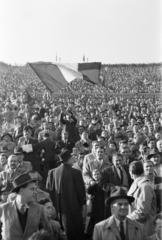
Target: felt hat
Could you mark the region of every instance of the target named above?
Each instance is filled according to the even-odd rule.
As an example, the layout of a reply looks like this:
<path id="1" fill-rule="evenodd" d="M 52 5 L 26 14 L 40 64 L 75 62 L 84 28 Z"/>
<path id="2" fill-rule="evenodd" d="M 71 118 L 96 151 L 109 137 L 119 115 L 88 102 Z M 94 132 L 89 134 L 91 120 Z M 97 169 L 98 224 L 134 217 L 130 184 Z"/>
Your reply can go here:
<path id="1" fill-rule="evenodd" d="M 151 153 L 148 155 L 148 159 L 150 159 L 154 156 L 160 154 L 162 154 L 157 150 L 156 149 L 149 152 Z"/>
<path id="2" fill-rule="evenodd" d="M 112 202 L 113 201 L 117 199 L 122 199 L 120 198 L 125 199 L 127 199 L 129 201 L 129 205 L 130 204 L 135 200 L 134 197 L 130 196 L 128 196 L 124 189 L 118 186 L 119 187 L 114 188 L 111 192 L 110 196 L 107 200 L 106 198 L 105 204 L 108 206 L 110 206 Z"/>
<path id="3" fill-rule="evenodd" d="M 1 194 L 5 192 L 10 192 L 12 190 L 13 186 L 13 184 L 11 182 L 7 181 L 7 184 L 0 189 L 0 194 Z"/>
<path id="4" fill-rule="evenodd" d="M 14 155 L 23 154 L 25 153 L 22 148 L 17 146 L 14 150 Z"/>
<path id="5" fill-rule="evenodd" d="M 0 153 L 5 153 L 9 152 L 9 150 L 7 146 L 3 146 L 1 149 Z"/>
<path id="6" fill-rule="evenodd" d="M 3 133 L 1 137 L 1 139 L 2 141 L 5 136 L 9 136 L 11 139 L 12 142 L 12 135 L 10 133 L 6 132 L 7 133 Z"/>
<path id="7" fill-rule="evenodd" d="M 31 171 L 27 171 L 29 172 L 26 172 L 18 176 L 18 177 L 14 179 L 12 183 L 13 183 L 13 189 L 10 191 L 11 193 L 16 192 L 24 185 L 28 183 L 34 182 L 38 181 L 38 176 L 37 172 Z"/>
<path id="8" fill-rule="evenodd" d="M 67 160 L 71 158 L 72 155 L 71 154 L 69 150 L 64 148 L 63 148 L 60 153 L 59 156 L 60 161 L 58 162 L 67 162 Z"/>
<path id="9" fill-rule="evenodd" d="M 30 125 L 26 125 L 25 127 L 24 125 L 23 131 L 27 131 L 30 130 L 28 129 L 33 130 L 32 126 Z"/>

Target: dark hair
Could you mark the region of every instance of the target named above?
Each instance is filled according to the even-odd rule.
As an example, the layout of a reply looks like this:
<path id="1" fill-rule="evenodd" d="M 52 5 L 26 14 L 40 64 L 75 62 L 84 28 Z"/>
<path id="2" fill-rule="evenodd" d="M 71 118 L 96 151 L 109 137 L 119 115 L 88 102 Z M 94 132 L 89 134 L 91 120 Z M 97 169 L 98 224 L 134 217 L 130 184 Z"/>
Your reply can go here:
<path id="1" fill-rule="evenodd" d="M 114 153 L 112 156 L 112 162 L 114 158 L 115 157 L 117 156 L 122 158 L 123 160 L 123 157 L 121 153 L 117 152 L 118 153 Z"/>
<path id="2" fill-rule="evenodd" d="M 52 203 L 51 199 L 49 198 L 41 198 L 37 203 L 41 205 L 44 205 L 49 202 Z"/>
<path id="3" fill-rule="evenodd" d="M 142 162 L 140 161 L 134 161 L 130 163 L 129 168 L 129 169 L 132 173 L 133 174 L 139 176 L 143 174 L 144 173 L 143 166 Z"/>
<path id="4" fill-rule="evenodd" d="M 49 137 L 49 133 L 47 132 L 45 132 L 43 136 L 43 137 L 48 138 Z"/>

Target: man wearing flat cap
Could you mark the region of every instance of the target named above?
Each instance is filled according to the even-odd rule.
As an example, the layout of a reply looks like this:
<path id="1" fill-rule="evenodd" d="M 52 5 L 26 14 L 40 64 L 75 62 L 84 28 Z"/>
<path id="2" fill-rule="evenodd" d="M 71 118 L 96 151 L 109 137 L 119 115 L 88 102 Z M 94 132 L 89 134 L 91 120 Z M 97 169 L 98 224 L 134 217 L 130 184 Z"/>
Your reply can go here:
<path id="1" fill-rule="evenodd" d="M 112 190 L 111 195 L 106 201 L 105 204 L 111 207 L 112 216 L 105 220 L 95 225 L 93 236 L 93 240 L 128 240 L 126 239 L 133 240 L 146 240 L 147 238 L 145 234 L 143 229 L 143 225 L 135 221 L 128 218 L 127 219 L 129 204 L 130 204 L 134 201 L 134 197 L 127 196 L 126 192 L 120 187 L 117 187 Z"/>
<path id="2" fill-rule="evenodd" d="M 46 188 L 50 191 L 50 195 L 57 212 L 60 223 L 62 228 L 65 232 L 69 240 L 84 240 L 84 232 L 83 219 L 82 212 L 85 207 L 86 199 L 85 188 L 83 180 L 81 171 L 77 169 L 72 168 L 68 163 L 68 161 L 71 157 L 70 151 L 66 149 L 62 149 L 59 156 L 61 165 L 58 167 L 49 171 L 47 181 Z"/>
<path id="3" fill-rule="evenodd" d="M 13 201 L 5 203 L 0 205 L 0 221 L 2 224 L 2 240 L 16 240 L 29 239 L 32 234 L 36 232 L 43 227 L 47 231 L 51 232 L 51 228 L 45 215 L 44 208 L 40 205 L 34 202 L 33 203 L 37 190 L 36 184 L 37 179 L 37 175 L 33 172 L 27 172 L 14 179 L 13 184 L 13 189 L 10 191 L 17 194 L 16 199 Z M 54 239 L 53 237 L 48 239 Z"/>

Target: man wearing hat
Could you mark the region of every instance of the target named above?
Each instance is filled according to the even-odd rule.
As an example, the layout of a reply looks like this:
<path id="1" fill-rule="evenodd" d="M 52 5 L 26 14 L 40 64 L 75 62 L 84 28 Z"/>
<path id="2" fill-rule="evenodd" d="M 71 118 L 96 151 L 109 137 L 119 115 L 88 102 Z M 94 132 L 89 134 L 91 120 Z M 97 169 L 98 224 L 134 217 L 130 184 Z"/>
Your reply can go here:
<path id="1" fill-rule="evenodd" d="M 0 205 L 0 220 L 2 224 L 2 239 L 5 240 L 11 240 L 9 239 L 16 240 L 29 239 L 33 233 L 37 232 L 41 227 L 51 232 L 51 228 L 45 215 L 44 208 L 40 205 L 34 202 L 34 198 L 37 191 L 37 188 L 35 183 L 37 180 L 37 175 L 31 172 L 27 172 L 17 177 L 13 182 L 13 189 L 10 191 L 16 193 L 16 199 L 13 201 L 5 203 Z"/>
<path id="2" fill-rule="evenodd" d="M 32 170 L 32 167 L 31 162 L 26 161 L 22 161 L 24 160 L 24 157 L 25 153 L 24 153 L 22 148 L 18 147 L 17 146 L 14 150 L 14 155 L 18 156 L 18 163 L 19 163 L 18 167 L 22 169 L 26 169 L 28 171 Z"/>
<path id="3" fill-rule="evenodd" d="M 143 229 L 143 225 L 135 221 L 128 218 L 127 219 L 129 204 L 130 204 L 134 201 L 134 197 L 127 196 L 126 192 L 120 187 L 117 187 L 112 190 L 110 197 L 106 200 L 105 204 L 111 207 L 112 216 L 105 220 L 95 225 L 93 236 L 93 240 L 127 240 L 125 239 L 134 240 L 145 240 L 147 239 Z"/>
<path id="4" fill-rule="evenodd" d="M 154 150 L 148 155 L 148 159 L 152 161 L 154 165 L 154 168 L 155 176 L 157 176 L 161 177 L 162 175 L 162 169 L 161 158 L 161 154 L 158 150 Z"/>
<path id="5" fill-rule="evenodd" d="M 0 173 L 0 186 L 2 186 L 6 185 L 7 181 L 10 181 L 11 182 L 17 177 L 26 171 L 25 169 L 20 169 L 18 166 L 19 162 L 18 164 L 18 157 L 15 155 L 10 155 L 8 159 L 8 163 L 5 170 L 1 172 Z"/>
<path id="6" fill-rule="evenodd" d="M 62 150 L 59 156 L 61 165 L 58 167 L 49 171 L 47 181 L 46 188 L 50 191 L 50 195 L 59 217 L 60 223 L 62 228 L 66 233 L 68 240 L 84 240 L 84 229 L 82 216 L 82 212 L 85 207 L 86 199 L 85 188 L 83 180 L 81 171 L 77 169 L 73 168 L 67 163 L 71 156 L 70 152 L 66 149 L 62 149 Z"/>

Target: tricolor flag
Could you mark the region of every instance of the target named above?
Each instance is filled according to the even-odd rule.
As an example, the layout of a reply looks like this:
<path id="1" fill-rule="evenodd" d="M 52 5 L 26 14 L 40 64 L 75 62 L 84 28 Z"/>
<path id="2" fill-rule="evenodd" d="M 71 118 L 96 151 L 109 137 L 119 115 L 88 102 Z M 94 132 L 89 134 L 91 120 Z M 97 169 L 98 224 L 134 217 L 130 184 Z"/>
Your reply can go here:
<path id="1" fill-rule="evenodd" d="M 60 63 L 44 62 L 37 62 L 35 63 L 28 63 L 37 75 L 42 81 L 52 94 L 52 92 L 54 92 L 59 89 L 64 87 L 69 83 L 75 79 L 83 79 L 94 84 L 98 84 L 99 82 L 99 74 L 101 66 L 101 62 L 84 63 L 80 63 L 76 64 L 70 63 L 64 64 Z"/>

